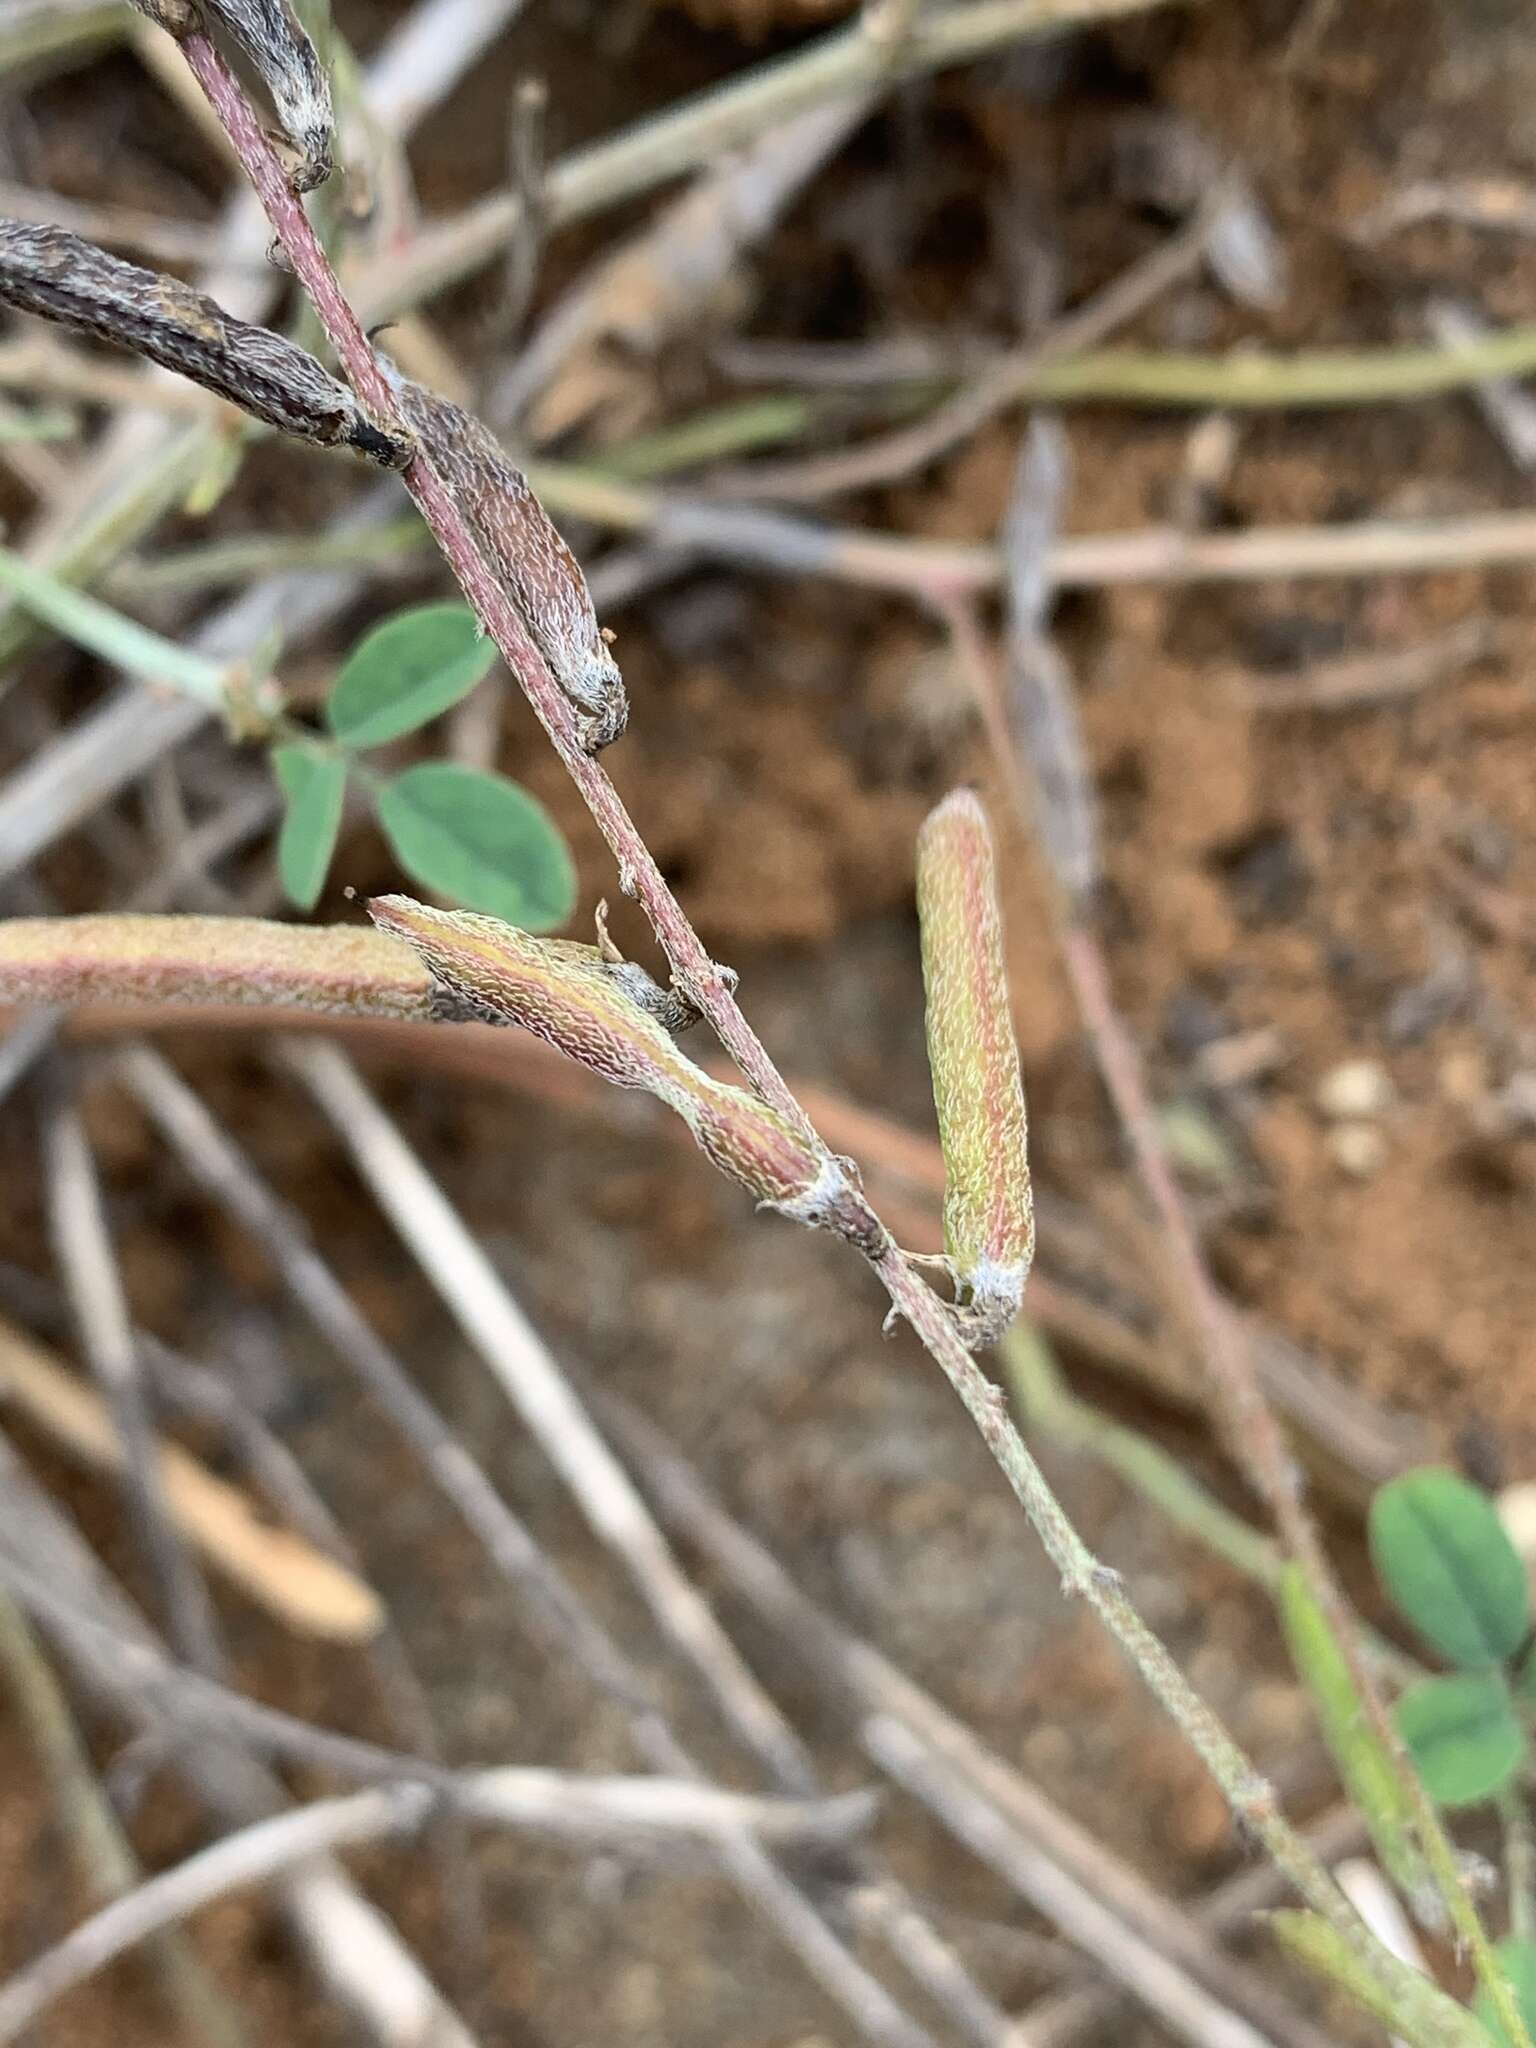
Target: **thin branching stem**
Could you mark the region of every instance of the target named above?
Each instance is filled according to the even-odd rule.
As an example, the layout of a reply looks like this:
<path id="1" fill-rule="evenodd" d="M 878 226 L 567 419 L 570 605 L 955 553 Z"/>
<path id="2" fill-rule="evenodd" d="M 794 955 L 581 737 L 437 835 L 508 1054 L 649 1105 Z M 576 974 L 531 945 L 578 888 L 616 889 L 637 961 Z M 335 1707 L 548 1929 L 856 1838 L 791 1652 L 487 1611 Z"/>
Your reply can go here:
<path id="1" fill-rule="evenodd" d="M 424 454 L 418 451 L 402 478 L 469 599 L 520 684 L 619 863 L 621 885 L 645 909 L 676 981 L 710 1022 L 724 1046 L 759 1094 L 808 1136 L 809 1123 L 733 999 L 730 981 L 709 957 L 675 900 L 606 772 L 584 748 L 573 707 L 546 666 L 505 589 L 487 563 L 438 472 Z M 409 439 L 384 372 L 244 92 L 208 38 L 199 32 L 183 41 L 183 52 L 221 121 L 359 399 L 387 426 Z"/>
<path id="2" fill-rule="evenodd" d="M 1206 1763 L 1233 1810 L 1257 1834 L 1307 1902 L 1335 1932 L 1364 1975 L 1391 1997 L 1396 1977 L 1391 1962 L 1304 1842 L 1279 1812 L 1274 1794 L 1137 1613 L 1116 1574 L 1103 1567 L 1083 1543 L 1020 1437 L 1003 1400 L 958 1337 L 950 1312 L 871 1217 L 863 1246 L 897 1313 L 909 1323 L 956 1390 L 1060 1572 L 1065 1593 L 1088 1601 Z M 812 1139 L 808 1120 L 737 1007 L 728 980 L 708 958 L 603 770 L 583 749 L 572 708 L 540 657 L 500 582 L 491 571 L 435 468 L 418 451 L 403 478 L 474 606 L 524 690 L 620 864 L 621 883 L 644 907 L 679 985 L 693 999 L 760 1095 Z M 205 35 L 194 31 L 181 45 L 323 324 L 358 397 L 385 429 L 403 430 L 389 385 L 313 230 L 239 84 Z M 1510 2009 L 1512 2039 L 1523 2034 L 1498 1967 L 1489 1962 L 1488 1979 L 1495 1998 Z M 1487 1957 L 1486 1938 L 1474 1915 L 1466 1937 Z"/>

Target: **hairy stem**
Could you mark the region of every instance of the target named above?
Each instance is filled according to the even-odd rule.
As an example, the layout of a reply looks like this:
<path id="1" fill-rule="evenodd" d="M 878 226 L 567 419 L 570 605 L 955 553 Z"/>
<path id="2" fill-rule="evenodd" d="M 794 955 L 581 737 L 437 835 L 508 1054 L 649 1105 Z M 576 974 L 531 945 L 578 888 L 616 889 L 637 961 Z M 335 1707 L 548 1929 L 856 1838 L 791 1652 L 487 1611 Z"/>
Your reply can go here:
<path id="1" fill-rule="evenodd" d="M 670 891 L 606 772 L 584 749 L 572 705 L 551 674 L 505 590 L 489 567 L 435 466 L 418 450 L 402 478 L 475 610 L 522 688 L 619 864 L 621 886 L 644 908 L 678 984 L 710 1022 L 723 1046 L 758 1093 L 809 1138 L 815 1134 L 732 997 L 729 980 L 710 959 Z M 241 87 L 207 36 L 195 32 L 181 44 L 187 61 L 213 106 L 291 264 L 305 288 L 355 392 L 383 427 L 410 440 L 388 381 L 316 235 Z"/>
<path id="2" fill-rule="evenodd" d="M 46 1006 L 103 1001 L 148 1006 L 170 1004 L 273 1007 L 322 1014 L 429 1021 L 434 1015 L 432 978 L 408 946 L 368 927 L 287 925 L 255 918 L 107 914 L 65 918 L 0 919 L 0 990 L 7 1001 Z"/>
<path id="3" fill-rule="evenodd" d="M 950 1312 L 871 1216 L 862 1244 L 897 1313 L 907 1320 L 957 1392 L 1060 1572 L 1065 1592 L 1087 1599 L 1211 1770 L 1235 1814 L 1251 1826 L 1309 1905 L 1325 1919 L 1367 1974 L 1389 1994 L 1394 1977 L 1388 1959 L 1305 1843 L 1278 1812 L 1273 1793 L 1137 1614 L 1116 1575 L 1102 1567 L 1083 1544 L 1012 1423 L 1006 1404 L 960 1341 Z M 729 981 L 709 959 L 601 767 L 583 749 L 571 705 L 546 667 L 504 589 L 488 566 L 432 463 L 418 451 L 403 474 L 406 484 L 471 602 L 524 690 L 620 865 L 621 884 L 642 903 L 681 988 L 693 999 L 760 1095 L 819 1146 L 811 1125 L 733 1000 Z M 357 396 L 385 429 L 404 434 L 389 384 L 240 85 L 204 34 L 194 31 L 181 44 L 189 64 L 224 127 L 296 274 L 305 287 Z M 1495 1965 L 1490 1983 L 1502 2011 L 1511 1998 Z M 1524 2038 L 1511 2005 L 1511 2037 Z"/>
<path id="4" fill-rule="evenodd" d="M 1274 1792 L 1202 1698 L 1197 1694 L 1128 1598 L 1119 1575 L 1096 1560 L 1068 1517 L 1009 1416 L 1006 1401 L 961 1342 L 944 1306 L 895 1247 L 871 1262 L 898 1313 L 906 1319 L 953 1386 L 1059 1572 L 1064 1595 L 1086 1599 L 1211 1772 L 1236 1817 L 1252 1829 L 1307 1903 L 1332 1925 L 1368 1969 L 1377 1944 L 1308 1845 L 1278 1810 Z"/>
<path id="5" fill-rule="evenodd" d="M 1297 1562 L 1339 1645 L 1368 1725 L 1396 1766 L 1436 1890 L 1515 2048 L 1530 2048 L 1530 2038 L 1441 1820 L 1393 1721 L 1362 1647 L 1359 1623 L 1333 1568 L 1303 1494 L 1302 1475 L 1257 1375 L 1250 1348 L 1217 1295 L 1167 1158 L 1132 1043 L 1112 1004 L 1101 952 L 1083 923 L 1069 919 L 1062 941 L 1070 978 L 1094 1043 L 1100 1071 L 1159 1219 L 1173 1275 L 1196 1327 L 1211 1388 L 1228 1440 L 1268 1508 L 1287 1554 Z"/>

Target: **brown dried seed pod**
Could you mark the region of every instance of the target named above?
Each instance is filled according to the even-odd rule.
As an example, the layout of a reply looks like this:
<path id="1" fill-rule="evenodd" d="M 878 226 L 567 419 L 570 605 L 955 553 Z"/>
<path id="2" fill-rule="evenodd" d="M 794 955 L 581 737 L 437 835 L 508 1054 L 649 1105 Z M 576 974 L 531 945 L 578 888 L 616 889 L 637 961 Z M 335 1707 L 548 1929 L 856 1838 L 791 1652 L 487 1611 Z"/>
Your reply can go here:
<path id="1" fill-rule="evenodd" d="M 594 753 L 621 735 L 628 720 L 628 702 L 621 675 L 599 625 L 583 571 L 521 471 L 512 464 L 487 426 L 462 408 L 408 379 L 381 357 L 405 417 L 513 603 L 560 688 L 581 714 L 583 744 Z"/>
<path id="2" fill-rule="evenodd" d="M 132 0 L 132 4 L 155 24 L 178 38 L 186 35 L 202 27 L 202 18 L 192 0 Z"/>
<path id="3" fill-rule="evenodd" d="M 207 13 L 223 25 L 249 57 L 270 95 L 284 132 L 300 161 L 290 176 L 296 191 L 309 191 L 325 181 L 332 169 L 333 107 L 329 80 L 312 42 L 284 0 L 200 0 Z"/>
<path id="4" fill-rule="evenodd" d="M 349 389 L 303 349 L 268 329 L 242 322 L 179 280 L 126 262 L 61 229 L 0 217 L 0 300 L 80 332 L 88 332 L 183 375 L 276 429 L 328 446 L 350 445 L 386 467 L 404 467 L 413 452 L 408 443 L 373 424 Z"/>
<path id="5" fill-rule="evenodd" d="M 270 96 L 284 136 L 298 160 L 289 177 L 297 192 L 313 190 L 332 173 L 333 108 L 329 80 L 311 40 L 284 0 L 184 0 L 132 0 L 142 13 L 179 39 L 204 27 L 204 16 L 219 23 L 250 60 Z"/>

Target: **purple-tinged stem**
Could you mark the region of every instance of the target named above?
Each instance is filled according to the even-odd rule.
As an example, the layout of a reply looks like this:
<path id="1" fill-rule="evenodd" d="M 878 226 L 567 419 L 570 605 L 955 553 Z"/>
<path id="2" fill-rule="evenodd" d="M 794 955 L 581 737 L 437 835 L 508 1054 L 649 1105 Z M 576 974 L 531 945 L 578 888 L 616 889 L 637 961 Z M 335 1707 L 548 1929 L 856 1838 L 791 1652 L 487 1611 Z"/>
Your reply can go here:
<path id="1" fill-rule="evenodd" d="M 754 1090 L 811 1141 L 815 1137 L 809 1122 L 733 998 L 731 981 L 711 959 L 674 897 L 605 770 L 584 750 L 572 707 L 550 673 L 510 599 L 485 560 L 436 469 L 418 451 L 402 478 L 470 602 L 517 679 L 619 864 L 621 884 L 643 907 L 677 982 L 695 1003 Z M 242 88 L 206 34 L 195 32 L 179 45 L 255 189 L 279 243 L 307 292 L 355 393 L 386 430 L 410 439 L 380 364 Z"/>
<path id="2" fill-rule="evenodd" d="M 893 1302 L 950 1380 L 1060 1571 L 1065 1592 L 1087 1598 L 1215 1776 L 1234 1812 L 1246 1819 L 1310 1905 L 1324 1917 L 1365 1970 L 1389 1985 L 1399 1965 L 1377 1944 L 1312 1853 L 1279 1812 L 1273 1795 L 1137 1614 L 1117 1579 L 1092 1557 L 1061 1508 L 1009 1416 L 1005 1399 L 976 1365 L 957 1333 L 951 1313 L 878 1225 L 871 1230 L 865 1253 Z M 821 1142 L 733 999 L 729 980 L 707 956 L 604 771 L 582 748 L 574 713 L 431 463 L 418 450 L 402 476 L 476 612 L 517 678 L 620 865 L 621 883 L 643 906 L 675 976 L 759 1094 L 814 1144 Z M 394 433 L 404 429 L 382 369 L 240 85 L 204 34 L 194 31 L 180 45 L 263 204 L 278 240 L 307 291 L 359 399 Z M 1494 1967 L 1489 1985 L 1514 2040 L 1523 2033 L 1509 1990 Z M 1486 1939 L 1474 1916 L 1469 1938 L 1486 1954 Z"/>

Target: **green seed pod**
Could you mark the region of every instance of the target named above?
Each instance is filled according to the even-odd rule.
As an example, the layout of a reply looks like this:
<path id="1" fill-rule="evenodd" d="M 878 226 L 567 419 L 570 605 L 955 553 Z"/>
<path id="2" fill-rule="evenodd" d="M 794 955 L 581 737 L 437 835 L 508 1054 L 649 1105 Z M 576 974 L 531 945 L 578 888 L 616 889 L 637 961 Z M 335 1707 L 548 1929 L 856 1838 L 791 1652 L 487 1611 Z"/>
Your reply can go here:
<path id="1" fill-rule="evenodd" d="M 972 1349 L 994 1343 L 1018 1313 L 1034 1250 L 1033 1209 L 1027 1155 L 1027 1119 L 1009 998 L 991 838 L 985 811 L 974 793 L 960 790 L 931 812 L 918 838 L 917 895 L 925 988 L 928 1055 L 946 1173 L 945 1247 L 958 1292 L 957 1321 Z"/>
<path id="2" fill-rule="evenodd" d="M 378 928 L 410 945 L 434 976 L 443 1017 L 520 1025 L 615 1086 L 645 1089 L 680 1115 L 710 1162 L 765 1205 L 813 1227 L 830 1228 L 874 1255 L 884 1248 L 884 1236 L 842 1160 L 804 1139 L 783 1116 L 745 1090 L 717 1081 L 683 1055 L 660 1021 L 631 995 L 623 970 L 592 945 L 540 938 L 480 913 L 440 911 L 398 895 L 373 899 L 367 907 Z"/>

